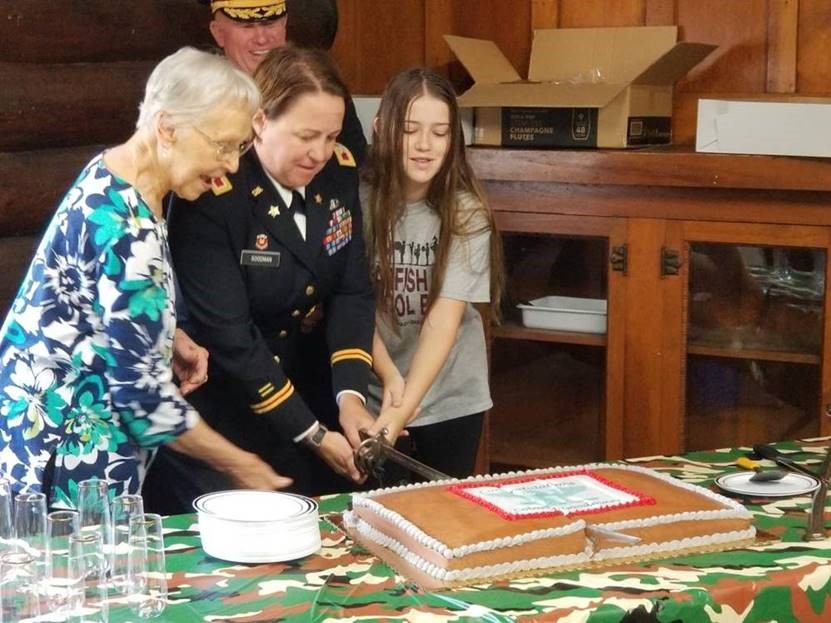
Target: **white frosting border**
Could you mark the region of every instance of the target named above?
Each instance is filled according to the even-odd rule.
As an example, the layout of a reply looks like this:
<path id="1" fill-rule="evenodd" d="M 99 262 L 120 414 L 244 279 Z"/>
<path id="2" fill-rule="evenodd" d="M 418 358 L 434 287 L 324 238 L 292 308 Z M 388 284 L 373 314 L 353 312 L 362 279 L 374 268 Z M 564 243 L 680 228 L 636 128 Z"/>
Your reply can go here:
<path id="1" fill-rule="evenodd" d="M 393 552 L 418 570 L 440 581 L 457 582 L 509 575 L 532 570 L 581 565 L 591 561 L 591 546 L 589 542 L 583 553 L 544 557 L 455 570 L 444 569 L 418 556 L 398 541 L 376 529 L 351 511 L 346 511 L 343 516 L 345 522 L 351 529 L 356 530 L 366 539 Z"/>
<path id="2" fill-rule="evenodd" d="M 407 519 L 372 499 L 389 493 L 433 487 L 443 487 L 456 482 L 485 482 L 518 477 L 600 469 L 616 469 L 643 474 L 661 480 L 675 487 L 711 500 L 726 507 L 718 510 L 695 511 L 614 522 L 592 523 L 602 528 L 619 532 L 633 528 L 643 528 L 687 521 L 735 519 L 752 519 L 752 514 L 738 502 L 699 486 L 682 481 L 657 471 L 643 467 L 616 463 L 593 463 L 579 466 L 567 466 L 531 470 L 492 475 L 478 475 L 461 480 L 457 479 L 419 483 L 374 490 L 363 493 L 352 493 L 352 506 L 365 508 L 404 532 L 419 543 L 448 560 L 461 557 L 474 553 L 515 546 L 538 540 L 571 534 L 585 528 L 586 522 L 581 518 L 564 527 L 537 530 L 509 537 L 478 542 L 454 548 L 450 547 L 427 534 Z M 611 557 L 643 555 L 656 551 L 669 551 L 752 538 L 756 530 L 751 526 L 748 530 L 666 541 L 660 547 L 655 543 L 607 549 L 606 552 L 627 552 L 613 556 L 597 554 L 594 558 L 599 561 Z M 368 528 L 382 536 L 381 532 L 367 524 Z M 387 535 L 382 535 L 387 539 L 402 545 Z M 696 544 L 678 545 L 695 540 Z M 736 535 L 722 538 L 720 535 Z M 372 538 L 364 531 L 366 538 Z"/>
<path id="3" fill-rule="evenodd" d="M 705 549 L 714 545 L 748 540 L 755 537 L 755 527 L 751 526 L 745 530 L 726 532 L 700 536 L 690 537 L 669 541 L 647 543 L 623 547 L 606 548 L 594 554 L 592 560 L 597 562 L 622 558 L 649 556 L 654 559 L 656 552 L 672 552 L 693 549 Z"/>

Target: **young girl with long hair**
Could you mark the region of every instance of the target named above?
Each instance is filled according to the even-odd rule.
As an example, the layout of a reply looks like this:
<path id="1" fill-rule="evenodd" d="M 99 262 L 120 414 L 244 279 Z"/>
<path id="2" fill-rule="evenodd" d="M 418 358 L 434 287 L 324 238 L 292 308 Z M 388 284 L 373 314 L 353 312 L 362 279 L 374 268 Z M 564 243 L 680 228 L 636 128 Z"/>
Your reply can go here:
<path id="1" fill-rule="evenodd" d="M 369 433 L 384 432 L 392 443 L 406 426 L 417 458 L 450 475 L 463 478 L 473 472 L 484 412 L 492 406 L 488 382 L 486 346 L 482 318 L 472 304 L 489 302 L 493 313 L 497 311 L 503 282 L 501 245 L 489 205 L 466 159 L 462 129 L 453 88 L 445 78 L 426 68 L 406 70 L 392 79 L 384 92 L 374 127 L 374 138 L 362 193 L 369 257 L 374 269 L 377 311 L 373 355 L 375 379 L 369 390 L 381 412 Z"/>

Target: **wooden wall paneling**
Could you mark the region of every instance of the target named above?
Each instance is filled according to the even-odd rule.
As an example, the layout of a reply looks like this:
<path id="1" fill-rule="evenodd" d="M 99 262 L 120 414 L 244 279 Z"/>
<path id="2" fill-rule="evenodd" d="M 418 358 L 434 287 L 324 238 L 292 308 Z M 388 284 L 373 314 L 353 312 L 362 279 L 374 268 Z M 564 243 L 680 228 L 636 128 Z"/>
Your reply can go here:
<path id="1" fill-rule="evenodd" d="M 67 149 L 41 150 L 32 152 L 0 153 L 0 237 L 39 233 L 60 199 L 91 157 L 103 149 L 101 144 Z"/>
<path id="2" fill-rule="evenodd" d="M 646 0 L 617 0 L 613 2 L 606 0 L 560 0 L 559 7 L 560 28 L 589 27 L 639 26 L 645 24 Z"/>
<path id="3" fill-rule="evenodd" d="M 531 18 L 531 0 L 512 0 L 508 3 L 504 0 L 453 0 L 451 4 L 452 8 L 452 34 L 493 40 L 521 75 L 526 75 L 529 61 L 532 35 Z"/>
<path id="4" fill-rule="evenodd" d="M 424 10 L 424 0 L 359 0 L 359 11 L 357 15 L 356 34 L 357 53 L 359 62 L 356 80 L 352 87 L 355 92 L 366 94 L 380 93 L 390 78 L 403 69 L 424 64 L 425 37 Z"/>
<path id="5" fill-rule="evenodd" d="M 678 0 L 678 23 L 682 40 L 716 44 L 720 47 L 693 69 L 678 83 L 678 90 L 700 93 L 739 92 L 750 94 L 764 92 L 766 85 L 766 63 L 768 21 L 767 0 L 746 0 L 727 2 L 723 0 Z"/>
<path id="6" fill-rule="evenodd" d="M 33 235 L 7 238 L 0 238 L 0 318 L 4 317 L 27 269 L 41 236 Z"/>
<path id="7" fill-rule="evenodd" d="M 644 24 L 648 26 L 658 26 L 675 25 L 677 22 L 677 4 L 676 0 L 646 0 Z"/>
<path id="8" fill-rule="evenodd" d="M 698 99 L 714 95 L 721 97 L 730 97 L 728 93 L 711 94 L 694 92 L 683 92 L 676 87 L 673 102 L 672 137 L 673 144 L 690 146 L 695 144 L 695 139 L 697 124 Z"/>
<path id="9" fill-rule="evenodd" d="M 531 24 L 532 30 L 559 28 L 559 0 L 531 0 Z"/>
<path id="10" fill-rule="evenodd" d="M 445 34 L 457 34 L 454 29 L 454 13 L 453 0 L 425 0 L 424 6 L 425 40 L 425 64 L 441 72 L 451 78 L 451 70 L 456 75 L 463 70 L 443 38 Z M 456 67 L 450 68 L 455 63 Z"/>
<path id="11" fill-rule="evenodd" d="M 114 142 L 126 139 L 132 133 L 138 114 L 137 106 L 142 96 L 146 80 L 155 65 L 153 61 L 84 64 L 46 65 L 15 63 L 0 63 L 0 82 L 3 86 L 3 96 L 0 100 L 0 151 L 23 150 L 42 147 L 59 147 Z"/>
<path id="12" fill-rule="evenodd" d="M 193 0 L 160 0 L 133 2 L 106 0 L 0 0 L 0 61 L 42 63 L 98 62 L 124 60 L 158 60 L 185 44 L 204 46 L 212 43 L 207 27 L 210 10 Z"/>
<path id="13" fill-rule="evenodd" d="M 508 3 L 498 0 L 425 0 L 425 64 L 438 69 L 447 75 L 460 92 L 472 84 L 467 73 L 452 53 L 444 40 L 443 35 L 448 34 L 494 40 L 508 59 L 521 74 L 527 72 L 532 36 L 530 0 L 518 0 Z"/>
<path id="14" fill-rule="evenodd" d="M 797 59 L 797 91 L 800 95 L 831 96 L 831 3 L 827 0 L 799 0 L 799 25 Z"/>
<path id="15" fill-rule="evenodd" d="M 344 78 L 351 91 L 356 94 L 364 93 L 358 88 L 358 80 L 360 60 L 358 53 L 357 37 L 359 0 L 338 0 L 338 32 L 331 53 L 336 60 Z"/>
<path id="16" fill-rule="evenodd" d="M 676 84 L 673 117 L 673 143 L 681 145 L 695 144 L 698 99 L 709 96 L 748 95 L 764 93 L 767 85 L 767 58 L 768 12 L 767 0 L 746 0 L 727 2 L 723 0 L 676 0 L 676 14 L 680 40 L 717 44 L 719 47 Z"/>
<path id="17" fill-rule="evenodd" d="M 799 0 L 768 0 L 768 38 L 767 61 L 767 76 L 766 91 L 770 93 L 794 93 L 796 89 L 796 70 L 798 31 Z"/>

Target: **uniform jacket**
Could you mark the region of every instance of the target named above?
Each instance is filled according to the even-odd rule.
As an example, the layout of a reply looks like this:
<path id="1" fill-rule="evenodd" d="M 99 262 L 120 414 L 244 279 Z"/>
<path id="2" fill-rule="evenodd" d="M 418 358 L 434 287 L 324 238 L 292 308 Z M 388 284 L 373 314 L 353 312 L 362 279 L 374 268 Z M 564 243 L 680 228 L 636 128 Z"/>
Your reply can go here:
<path id="1" fill-rule="evenodd" d="M 302 319 L 321 304 L 326 309 L 326 339 L 329 349 L 333 388 L 325 387 L 320 391 L 354 390 L 365 396 L 371 361 L 370 351 L 374 327 L 374 307 L 363 239 L 355 160 L 348 150 L 338 145 L 334 156 L 306 188 L 307 237 L 304 242 L 289 210 L 264 172 L 253 149 L 241 159 L 238 172 L 214 184 L 214 189 L 193 202 L 174 199 L 170 223 L 170 239 L 177 278 L 188 309 L 196 340 L 210 351 L 210 383 L 235 383 L 245 393 L 249 413 L 268 419 L 283 437 L 294 438 L 314 424 L 316 418 L 294 387 L 293 372 L 304 369 L 303 354 L 297 347 Z M 206 414 L 209 423 L 217 417 L 235 417 L 230 413 Z"/>

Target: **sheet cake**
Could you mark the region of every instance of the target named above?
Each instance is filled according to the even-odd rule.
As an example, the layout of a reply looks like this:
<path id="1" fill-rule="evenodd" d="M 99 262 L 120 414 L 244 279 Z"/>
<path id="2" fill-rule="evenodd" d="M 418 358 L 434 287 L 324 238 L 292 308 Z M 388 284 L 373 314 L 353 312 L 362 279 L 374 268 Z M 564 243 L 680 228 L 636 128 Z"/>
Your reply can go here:
<path id="1" fill-rule="evenodd" d="M 683 553 L 725 549 L 749 542 L 755 535 L 751 515 L 741 504 L 710 491 L 645 468 L 613 464 L 594 464 L 578 467 L 564 467 L 418 484 L 353 494 L 352 509 L 344 514 L 344 525 L 357 540 L 425 588 L 469 584 L 492 579 L 665 557 Z"/>

